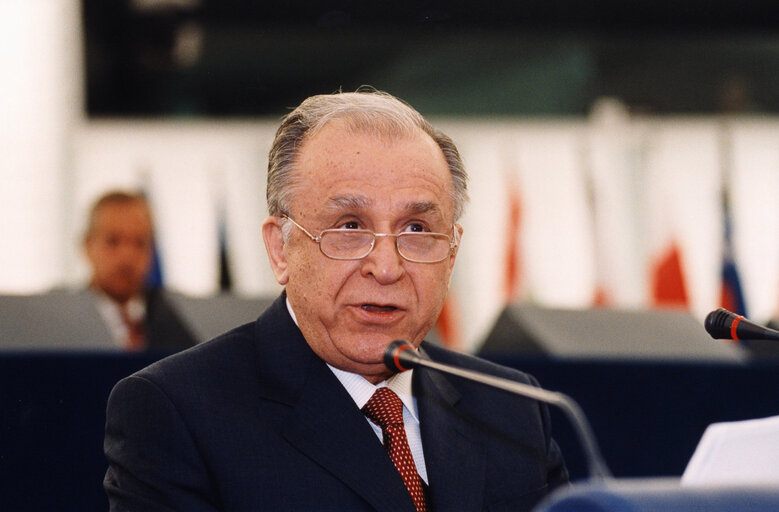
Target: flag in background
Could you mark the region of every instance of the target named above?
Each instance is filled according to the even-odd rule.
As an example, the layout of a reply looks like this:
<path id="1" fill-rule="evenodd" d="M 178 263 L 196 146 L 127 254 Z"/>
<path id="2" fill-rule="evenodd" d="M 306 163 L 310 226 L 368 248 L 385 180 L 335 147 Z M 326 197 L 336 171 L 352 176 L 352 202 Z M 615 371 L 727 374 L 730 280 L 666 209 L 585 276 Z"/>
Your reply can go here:
<path id="1" fill-rule="evenodd" d="M 504 300 L 507 304 L 514 300 L 521 284 L 521 250 L 520 246 L 521 206 L 521 199 L 517 181 L 513 174 L 508 174 L 506 178 L 507 204 L 507 214 L 505 242 L 506 244 L 504 268 Z"/>
<path id="2" fill-rule="evenodd" d="M 689 304 L 688 296 L 683 271 L 681 255 L 679 245 L 674 239 L 663 254 L 654 264 L 652 270 L 652 298 L 654 307 L 687 308 Z"/>
<path id="3" fill-rule="evenodd" d="M 732 234 L 733 226 L 730 198 L 730 182 L 732 170 L 732 151 L 731 142 L 728 131 L 724 129 L 720 131 L 720 145 L 723 185 L 721 195 L 723 240 L 720 306 L 739 315 L 747 316 L 745 301 L 740 278 L 734 255 L 734 247 Z"/>
<path id="4" fill-rule="evenodd" d="M 227 293 L 232 292 L 233 282 L 228 255 L 225 216 L 223 211 L 221 211 L 219 217 L 218 226 L 219 234 L 218 238 L 219 248 L 219 288 L 222 293 Z"/>
<path id="5" fill-rule="evenodd" d="M 672 124 L 655 127 L 647 141 L 643 158 L 646 170 L 642 188 L 648 205 L 645 229 L 650 266 L 650 299 L 653 306 L 661 308 L 680 308 L 701 319 L 719 303 L 721 256 L 715 248 L 721 245 L 721 157 L 719 153 L 719 126 L 709 121 L 685 119 Z"/>
<path id="6" fill-rule="evenodd" d="M 156 288 L 162 288 L 164 284 L 161 258 L 156 241 L 154 241 L 152 251 L 152 262 L 146 281 L 148 287 L 153 289 Z"/>
<path id="7" fill-rule="evenodd" d="M 584 183 L 588 213 L 591 219 L 593 226 L 593 234 L 595 241 L 595 249 L 596 253 L 595 264 L 595 290 L 593 295 L 592 304 L 595 307 L 606 307 L 613 303 L 610 295 L 605 265 L 603 261 L 605 255 L 600 253 L 603 249 L 601 240 L 604 235 L 599 231 L 607 229 L 602 225 L 601 218 L 605 216 L 599 210 L 599 206 L 596 194 L 593 172 L 591 168 L 584 171 Z"/>
<path id="8" fill-rule="evenodd" d="M 161 257 L 157 238 L 159 232 L 155 229 L 153 234 L 152 247 L 152 262 L 146 280 L 147 287 L 151 289 L 164 288 L 164 283 Z M 152 212 L 152 219 L 156 218 L 153 201 L 150 195 L 150 170 L 145 167 L 138 169 L 138 179 L 140 183 L 140 192 L 145 198 L 149 208 Z"/>
<path id="9" fill-rule="evenodd" d="M 749 317 L 759 323 L 765 323 L 772 319 L 779 320 L 779 200 L 779 126 L 775 123 L 742 122 L 738 119 L 729 119 L 727 124 L 729 148 L 727 184 L 728 194 L 729 220 L 732 224 L 732 255 L 737 264 L 739 281 Z"/>

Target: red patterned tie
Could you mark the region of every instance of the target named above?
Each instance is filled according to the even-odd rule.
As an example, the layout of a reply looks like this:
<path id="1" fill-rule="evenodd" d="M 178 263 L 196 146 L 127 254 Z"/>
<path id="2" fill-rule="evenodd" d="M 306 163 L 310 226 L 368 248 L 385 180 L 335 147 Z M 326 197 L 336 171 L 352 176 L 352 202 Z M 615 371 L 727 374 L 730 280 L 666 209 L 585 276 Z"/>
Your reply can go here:
<path id="1" fill-rule="evenodd" d="M 421 479 L 416 468 L 406 435 L 403 419 L 403 404 L 397 395 L 386 386 L 378 389 L 362 409 L 365 415 L 382 429 L 384 446 L 410 494 L 418 512 L 425 512 L 427 508 Z"/>

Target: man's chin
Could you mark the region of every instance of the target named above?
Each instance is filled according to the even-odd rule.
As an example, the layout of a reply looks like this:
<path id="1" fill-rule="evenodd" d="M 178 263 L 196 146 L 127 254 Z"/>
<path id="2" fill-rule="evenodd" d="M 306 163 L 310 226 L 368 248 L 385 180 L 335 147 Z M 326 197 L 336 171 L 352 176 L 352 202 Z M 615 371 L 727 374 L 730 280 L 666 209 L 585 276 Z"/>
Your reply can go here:
<path id="1" fill-rule="evenodd" d="M 319 347 L 319 350 L 315 350 L 321 358 L 335 367 L 348 372 L 358 374 L 373 382 L 377 382 L 388 378 L 392 373 L 384 364 L 384 353 L 388 345 L 398 339 L 408 339 L 408 335 L 383 332 L 363 332 L 358 335 L 353 332 L 344 333 L 340 336 L 334 333 L 328 337 L 332 342 Z"/>
<path id="2" fill-rule="evenodd" d="M 343 370 L 360 375 L 370 382 L 376 384 L 387 379 L 395 373 L 386 367 L 383 362 L 354 365 Z"/>
<path id="3" fill-rule="evenodd" d="M 339 360 L 329 363 L 337 367 L 344 366 L 347 371 L 363 374 L 367 372 L 377 373 L 386 370 L 383 361 L 383 356 L 385 348 L 390 342 L 383 343 L 383 341 L 371 346 L 370 349 L 359 351 L 350 351 L 348 350 L 342 351 L 334 358 Z"/>
<path id="4" fill-rule="evenodd" d="M 139 291 L 134 288 L 123 287 L 119 288 L 115 287 L 110 289 L 104 290 L 104 292 L 108 295 L 114 300 L 121 303 L 127 302 L 129 300 L 139 292 Z"/>

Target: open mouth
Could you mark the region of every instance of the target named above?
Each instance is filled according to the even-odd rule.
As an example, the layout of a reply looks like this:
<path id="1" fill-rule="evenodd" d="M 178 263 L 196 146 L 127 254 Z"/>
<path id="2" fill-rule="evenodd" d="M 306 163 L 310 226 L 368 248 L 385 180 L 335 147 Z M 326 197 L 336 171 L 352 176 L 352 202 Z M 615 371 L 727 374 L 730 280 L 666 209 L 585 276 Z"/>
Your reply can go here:
<path id="1" fill-rule="evenodd" d="M 364 310 L 373 313 L 390 313 L 395 311 L 399 308 L 392 306 L 379 305 L 373 304 L 364 304 L 360 307 Z"/>

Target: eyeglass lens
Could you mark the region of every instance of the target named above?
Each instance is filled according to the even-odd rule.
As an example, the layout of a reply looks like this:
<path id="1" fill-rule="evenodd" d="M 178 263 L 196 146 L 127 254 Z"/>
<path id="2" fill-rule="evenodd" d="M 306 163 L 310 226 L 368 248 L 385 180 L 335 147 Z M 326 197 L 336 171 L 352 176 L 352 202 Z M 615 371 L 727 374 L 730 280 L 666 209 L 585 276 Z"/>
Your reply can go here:
<path id="1" fill-rule="evenodd" d="M 431 262 L 439 261 L 447 256 L 450 249 L 450 243 L 447 236 L 441 234 L 425 233 L 403 233 L 398 235 L 396 245 L 402 257 L 412 261 Z M 374 239 L 374 234 L 364 231 L 326 231 L 322 233 L 320 245 L 322 252 L 329 257 L 348 259 L 358 259 L 366 256 L 370 253 Z"/>

